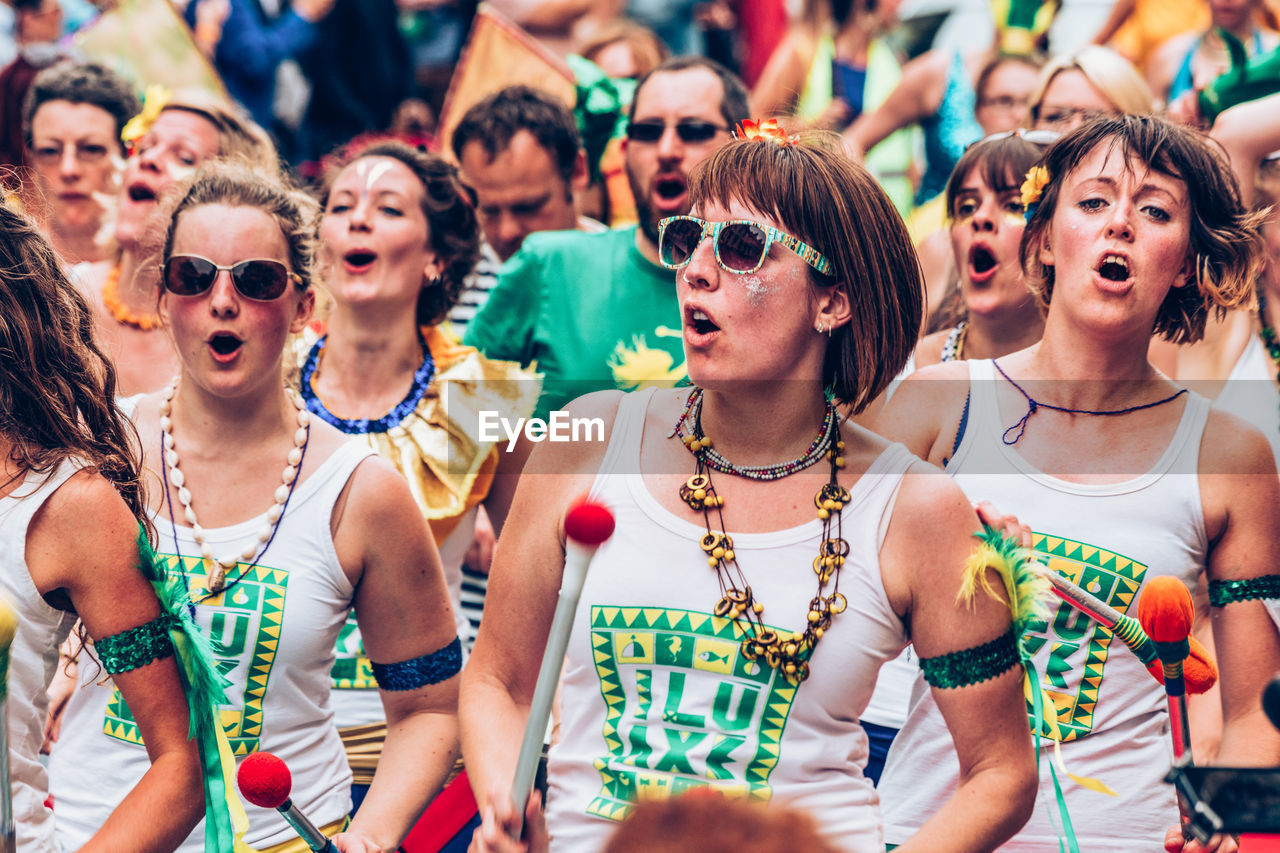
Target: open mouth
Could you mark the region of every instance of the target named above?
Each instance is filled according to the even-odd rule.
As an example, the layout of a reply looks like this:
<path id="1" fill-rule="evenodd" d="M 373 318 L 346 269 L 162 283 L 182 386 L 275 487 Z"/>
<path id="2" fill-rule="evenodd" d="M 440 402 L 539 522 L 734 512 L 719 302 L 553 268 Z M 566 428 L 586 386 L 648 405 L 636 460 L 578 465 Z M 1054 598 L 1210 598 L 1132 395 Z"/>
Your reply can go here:
<path id="1" fill-rule="evenodd" d="M 690 325 L 695 333 L 701 335 L 706 335 L 719 330 L 719 327 L 703 312 L 699 310 L 694 310 L 690 315 Z"/>
<path id="2" fill-rule="evenodd" d="M 217 333 L 210 338 L 209 345 L 218 356 L 229 356 L 233 354 L 241 347 L 243 342 L 235 336 L 229 333 Z"/>
<path id="3" fill-rule="evenodd" d="M 654 190 L 658 197 L 665 201 L 672 201 L 678 199 L 686 192 L 687 186 L 686 182 L 682 179 L 677 177 L 670 177 L 657 180 L 654 185 Z"/>
<path id="4" fill-rule="evenodd" d="M 129 187 L 128 193 L 130 200 L 136 202 L 151 201 L 155 201 L 157 197 L 155 192 L 143 184 L 135 184 Z"/>
<path id="5" fill-rule="evenodd" d="M 997 260 L 991 251 L 985 247 L 977 246 L 972 249 L 970 256 L 970 265 L 973 272 L 979 275 L 983 275 L 989 272 L 997 266 Z"/>
<path id="6" fill-rule="evenodd" d="M 346 264 L 351 267 L 358 268 L 367 266 L 373 263 L 376 259 L 376 254 L 367 250 L 359 249 L 347 253 L 343 256 Z"/>
<path id="7" fill-rule="evenodd" d="M 1105 280 L 1120 283 L 1128 280 L 1130 276 L 1129 266 L 1126 259 L 1117 255 L 1105 255 L 1097 269 L 1098 274 Z"/>

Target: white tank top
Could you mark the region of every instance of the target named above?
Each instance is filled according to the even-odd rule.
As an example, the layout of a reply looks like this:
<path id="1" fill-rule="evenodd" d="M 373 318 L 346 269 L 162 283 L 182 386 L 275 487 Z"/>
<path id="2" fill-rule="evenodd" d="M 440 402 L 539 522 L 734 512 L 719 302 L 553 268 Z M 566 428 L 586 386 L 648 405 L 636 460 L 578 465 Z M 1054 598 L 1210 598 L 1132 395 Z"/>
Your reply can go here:
<path id="1" fill-rule="evenodd" d="M 903 474 L 916 459 L 901 445 L 890 446 L 852 487 L 843 515 L 844 535 L 852 549 L 839 579 L 849 607 L 827 629 L 811 661 L 812 675 L 797 689 L 765 664 L 741 657 L 735 625 L 710 613 L 722 592 L 698 545 L 705 528 L 660 506 L 638 473 L 643 424 L 651 391 L 625 395 L 591 495 L 612 508 L 618 522 L 614 535 L 594 556 L 575 618 L 561 683 L 561 740 L 550 749 L 548 821 L 556 853 L 598 851 L 635 798 L 663 797 L 708 784 L 734 796 L 791 802 L 813 814 L 836 845 L 857 851 L 882 849 L 877 793 L 862 772 L 869 749 L 859 722 L 880 666 L 903 650 L 908 635 L 883 591 L 878 553 Z M 823 527 L 816 519 L 800 526 L 768 533 L 733 533 L 735 552 L 774 629 L 799 630 L 817 585 L 811 568 Z"/>
<path id="2" fill-rule="evenodd" d="M 46 602 L 35 587 L 25 561 L 26 538 L 31 519 L 52 494 L 81 467 L 65 460 L 50 474 L 28 474 L 22 485 L 0 500 L 0 588 L 19 616 L 17 631 L 9 652 L 7 716 L 11 785 L 18 851 L 55 851 L 53 812 L 45 807 L 49 780 L 39 755 L 48 708 L 46 692 L 59 658 L 59 648 L 76 620 L 73 614 L 55 609 Z"/>
<path id="3" fill-rule="evenodd" d="M 354 441 L 343 444 L 296 487 L 269 549 L 255 567 L 242 563 L 227 572 L 228 585 L 220 595 L 197 602 L 196 621 L 223 649 L 218 662 L 233 684 L 227 689 L 228 704 L 219 707 L 221 720 L 237 759 L 257 750 L 272 751 L 287 763 L 293 777 L 292 800 L 318 827 L 339 819 L 349 812 L 351 775 L 329 704 L 329 677 L 338 632 L 351 607 L 353 588 L 338 562 L 330 527 L 334 504 L 357 466 L 374 452 Z M 64 849 L 79 849 L 147 769 L 148 759 L 129 710 L 111 683 L 90 663 L 81 663 L 79 687 L 68 706 L 62 732 L 51 757 L 50 770 L 58 817 L 58 839 Z M 190 527 L 173 527 L 163 507 L 153 518 L 159 533 L 159 555 L 170 571 L 187 573 L 192 590 L 203 590 L 205 577 Z M 295 836 L 278 813 L 245 803 L 250 825 L 245 841 L 255 848 L 269 847 Z M 230 526 L 203 531 L 214 554 L 240 553 L 253 542 L 267 515 Z M 187 853 L 203 852 L 203 822 L 178 849 Z"/>
<path id="4" fill-rule="evenodd" d="M 1205 398 L 1189 392 L 1181 420 L 1165 452 L 1151 470 L 1122 483 L 1103 485 L 1074 484 L 1039 472 L 1001 439 L 1005 429 L 997 408 L 992 362 L 969 361 L 971 402 L 965 434 L 947 469 L 972 501 L 987 500 L 1032 527 L 1039 558 L 1124 614 L 1146 579 L 1170 574 L 1192 587 L 1205 564 L 1208 546 L 1197 474 L 1200 443 L 1210 405 Z M 1039 680 L 1055 704 L 1063 733 L 1062 754 L 1070 773 L 1103 781 L 1120 795 L 1113 797 L 1090 791 L 1065 778 L 1061 780 L 1081 850 L 1097 853 L 1160 849 L 1164 833 L 1179 820 L 1173 789 L 1161 780 L 1173 761 L 1164 690 L 1120 640 L 1069 605 L 1054 601 L 1049 625 L 1032 640 Z M 887 841 L 902 844 L 955 791 L 959 770 L 951 739 L 922 676 L 916 676 L 908 718 L 895 740 L 880 784 Z M 1042 778 L 1034 814 L 1023 830 L 1000 850 L 1035 852 L 1057 850 L 1057 807 L 1046 761 L 1052 758 L 1051 742 L 1041 739 Z"/>

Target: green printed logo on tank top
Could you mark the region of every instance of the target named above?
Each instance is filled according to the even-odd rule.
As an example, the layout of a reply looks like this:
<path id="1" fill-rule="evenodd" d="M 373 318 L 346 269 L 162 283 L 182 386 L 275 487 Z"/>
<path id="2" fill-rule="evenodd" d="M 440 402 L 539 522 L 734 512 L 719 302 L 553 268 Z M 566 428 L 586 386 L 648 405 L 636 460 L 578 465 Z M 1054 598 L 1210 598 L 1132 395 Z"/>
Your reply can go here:
<path id="1" fill-rule="evenodd" d="M 365 655 L 354 611 L 348 615 L 340 631 L 335 648 L 335 661 L 330 673 L 332 687 L 336 689 L 375 689 L 377 685 L 369 658 Z"/>
<path id="2" fill-rule="evenodd" d="M 1113 643 L 1119 643 L 1123 654 L 1129 653 L 1110 631 L 1066 602 L 1059 602 L 1050 622 L 1040 621 L 1031 624 L 1026 642 L 1027 650 L 1034 654 L 1048 647 L 1048 659 L 1040 669 L 1041 684 L 1054 704 L 1061 742 L 1069 742 L 1089 734 L 1093 728 L 1095 708 L 1101 697 L 1105 666 Z M 1033 540 L 1036 552 L 1049 567 L 1123 614 L 1127 612 L 1145 576 L 1147 566 L 1123 556 L 1079 541 L 1036 533 Z M 1039 734 L 1045 738 L 1053 737 L 1047 727 L 1042 726 Z"/>
<path id="3" fill-rule="evenodd" d="M 229 704 L 219 706 L 218 713 L 234 754 L 241 757 L 257 750 L 263 722 L 263 702 L 278 648 L 289 573 L 283 570 L 241 563 L 227 572 L 228 586 L 221 594 L 200 602 L 202 628 L 208 624 L 219 672 L 226 674 L 241 670 L 235 684 L 227 688 Z M 118 690 L 114 688 L 106 710 L 104 733 L 110 737 L 136 744 L 142 744 L 134 718 Z M 158 554 L 168 573 L 181 572 L 187 576 L 193 599 L 198 601 L 208 594 L 203 560 L 195 557 L 183 557 L 181 566 L 177 556 Z M 237 695 L 240 683 L 245 685 L 242 695 Z"/>
<path id="4" fill-rule="evenodd" d="M 607 710 L 603 733 L 607 753 L 594 761 L 603 785 L 586 812 L 610 820 L 623 820 L 636 800 L 664 799 L 693 788 L 711 787 L 727 795 L 767 802 L 773 794 L 768 780 L 779 759 L 781 741 L 797 688 L 762 661 L 749 661 L 739 653 L 743 633 L 735 622 L 705 613 L 675 609 L 592 606 L 591 611 L 591 641 L 602 694 Z"/>

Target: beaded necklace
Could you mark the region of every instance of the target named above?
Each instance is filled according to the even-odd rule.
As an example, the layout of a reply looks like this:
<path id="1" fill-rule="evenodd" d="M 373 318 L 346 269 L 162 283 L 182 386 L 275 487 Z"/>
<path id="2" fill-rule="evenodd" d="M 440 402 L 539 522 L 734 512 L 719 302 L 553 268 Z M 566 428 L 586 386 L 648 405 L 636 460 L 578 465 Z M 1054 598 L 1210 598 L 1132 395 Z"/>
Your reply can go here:
<path id="1" fill-rule="evenodd" d="M 838 416 L 833 403 L 827 399 L 822 431 L 803 455 L 795 460 L 766 466 L 736 466 L 712 448 L 710 443 L 702 442 L 702 449 L 707 467 L 717 471 L 759 481 L 776 480 L 812 466 L 822 458 L 830 449 L 833 439 L 838 437 Z M 688 446 L 694 440 L 702 435 L 701 418 L 703 390 L 695 387 L 688 399 L 684 410 L 671 435 L 678 437 Z M 686 435 L 683 429 L 690 424 L 693 435 Z"/>
<path id="2" fill-rule="evenodd" d="M 1089 410 L 1068 408 L 1041 402 L 1034 399 L 998 365 L 993 358 L 992 363 L 999 374 L 1014 387 L 1028 402 L 1028 411 L 1017 423 L 1005 430 L 1002 436 L 1003 443 L 1008 446 L 1014 446 L 1023 435 L 1029 419 L 1040 407 L 1064 413 L 1103 416 L 1116 416 L 1156 407 L 1171 402 L 1188 391 L 1183 388 L 1164 398 L 1153 402 L 1112 410 Z M 1011 440 L 1009 434 L 1017 429 L 1016 433 Z"/>
<path id="3" fill-rule="evenodd" d="M 161 324 L 161 319 L 158 314 L 136 314 L 121 301 L 118 294 L 118 286 L 122 271 L 121 263 L 117 262 L 109 272 L 104 282 L 101 293 L 104 306 L 118 323 L 145 331 L 149 331 L 158 328 Z"/>
<path id="4" fill-rule="evenodd" d="M 408 395 L 387 414 L 380 418 L 342 418 L 330 412 L 316 394 L 313 383 L 327 339 L 327 334 L 318 339 L 310 350 L 301 370 L 300 379 L 300 391 L 307 410 L 347 434 L 362 435 L 370 433 L 384 433 L 403 422 L 416 408 L 426 393 L 435 373 L 435 363 L 427 345 L 419 330 L 419 340 L 424 356 L 422 364 L 416 369 Z"/>
<path id="5" fill-rule="evenodd" d="M 810 601 L 805 629 L 787 634 L 768 629 L 763 622 L 764 605 L 756 600 L 734 553 L 732 538 L 726 533 L 722 510 L 726 501 L 717 494 L 710 471 L 715 470 L 759 480 L 777 479 L 787 474 L 772 476 L 741 474 L 762 469 L 733 466 L 716 453 L 727 469 L 712 466 L 712 440 L 703 433 L 700 420 L 701 389 L 694 388 L 670 437 L 679 436 L 696 459 L 696 473 L 679 488 L 680 498 L 696 512 L 702 512 L 707 533 L 698 542 L 717 578 L 722 595 L 713 610 L 716 616 L 734 621 L 742 635 L 741 652 L 748 661 L 763 659 L 769 667 L 780 671 L 789 682 L 798 685 L 810 675 L 809 660 L 833 617 L 847 609 L 847 599 L 838 589 L 839 574 L 851 548 L 842 535 L 842 509 L 850 500 L 850 493 L 838 483 L 838 471 L 845 466 L 838 416 L 829 400 L 821 434 L 813 446 L 823 444 L 823 435 L 830 435 L 825 452 L 831 463 L 830 478 L 815 495 L 814 502 L 822 527 L 822 538 L 812 567 L 818 579 L 817 592 Z M 804 458 L 769 469 L 796 471 L 813 463 L 799 464 Z M 719 531 L 712 528 L 711 511 L 716 510 Z M 690 423 L 692 435 L 681 435 L 681 426 Z"/>
<path id="6" fill-rule="evenodd" d="M 183 564 L 172 501 L 170 483 L 178 489 L 178 496 L 193 537 L 200 550 L 207 574 L 207 594 L 197 601 L 192 602 L 194 616 L 194 605 L 213 597 L 239 582 L 263 557 L 273 541 L 295 487 L 309 442 L 310 416 L 291 389 L 285 388 L 286 394 L 297 410 L 296 419 L 298 426 L 293 437 L 294 445 L 287 456 L 287 464 L 282 474 L 282 484 L 274 493 L 274 503 L 267 513 L 268 522 L 259 531 L 255 541 L 236 557 L 215 557 L 203 537 L 203 530 L 191 505 L 192 497 L 180 467 L 171 427 L 172 400 L 176 390 L 176 384 L 170 384 L 165 390 L 160 406 L 160 419 L 162 467 L 165 489 L 165 502 L 171 524 L 175 551 L 181 571 Z M 226 581 L 226 572 L 242 561 L 251 562 L 229 585 Z"/>
<path id="7" fill-rule="evenodd" d="M 945 363 L 964 359 L 964 347 L 967 331 L 970 323 L 969 319 L 963 319 L 949 333 L 944 343 L 940 360 Z"/>

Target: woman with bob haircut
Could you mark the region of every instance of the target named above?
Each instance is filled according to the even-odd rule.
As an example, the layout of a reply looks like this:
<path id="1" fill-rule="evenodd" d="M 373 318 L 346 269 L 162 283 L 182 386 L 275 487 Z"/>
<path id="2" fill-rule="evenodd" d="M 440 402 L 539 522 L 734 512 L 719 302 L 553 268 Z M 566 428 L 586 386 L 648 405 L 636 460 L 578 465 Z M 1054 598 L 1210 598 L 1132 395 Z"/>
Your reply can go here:
<path id="1" fill-rule="evenodd" d="M 126 125 L 121 135 L 129 150 L 120 186 L 114 233 L 119 252 L 105 263 L 76 265 L 71 272 L 93 307 L 100 336 L 119 373 L 120 394 L 129 395 L 156 390 L 173 376 L 179 366 L 168 335 L 162 331 L 156 304 L 155 256 L 163 223 L 155 216 L 166 190 L 190 176 L 200 163 L 213 158 L 228 158 L 248 162 L 270 173 L 279 167 L 274 145 L 263 130 L 222 101 L 199 91 L 169 95 L 157 90 L 149 94 L 142 112 Z"/>
<path id="2" fill-rule="evenodd" d="M 604 419 L 607 442 L 538 445 L 527 466 L 496 554 L 486 614 L 463 684 L 464 757 L 485 819 L 473 842 L 478 851 L 525 849 L 504 837 L 515 818 L 509 794 L 515 759 L 563 565 L 562 517 L 583 492 L 613 508 L 618 528 L 591 562 L 563 668 L 560 735 L 548 759 L 549 801 L 545 820 L 557 851 L 598 850 L 634 800 L 709 787 L 737 797 L 786 803 L 813 813 L 824 834 L 844 848 L 879 849 L 882 834 L 876 793 L 863 772 L 868 742 L 858 723 L 880 667 L 911 642 L 940 676 L 936 693 L 965 771 L 957 796 L 937 806 L 907 850 L 970 851 L 995 847 L 1019 827 L 1031 809 L 1032 752 L 1021 709 L 1021 677 L 1005 605 L 983 595 L 969 609 L 955 602 L 979 520 L 960 491 L 898 446 L 842 419 L 838 405 L 860 413 L 902 368 L 917 338 L 922 306 L 920 274 L 905 227 L 873 177 L 842 154 L 833 135 L 810 143 L 765 130 L 723 146 L 691 175 L 692 215 L 665 219 L 661 225 L 660 256 L 675 273 L 691 388 L 587 395 L 570 405 L 571 414 Z M 955 653 L 985 644 L 1000 650 L 980 674 L 954 671 Z M 532 803 L 526 815 L 532 842 L 542 843 L 540 810 Z"/>
<path id="3" fill-rule="evenodd" d="M 1126 114 L 1145 115 L 1154 112 L 1155 102 L 1150 88 L 1139 72 L 1122 56 L 1109 48 L 1091 45 L 1049 62 L 1041 71 L 1039 80 L 1031 95 L 1028 113 L 1029 126 L 1033 129 L 1067 133 L 1093 118 Z"/>
<path id="4" fill-rule="evenodd" d="M 16 634 L 4 652 L 7 675 L 8 762 L 18 850 L 56 850 L 54 813 L 47 808 L 48 777 L 39 754 L 48 704 L 45 693 L 59 658 L 58 650 L 79 617 L 82 634 L 96 641 L 98 675 L 110 673 L 136 711 L 136 725 L 148 741 L 135 780 L 118 790 L 113 809 L 106 809 L 85 837 L 83 849 L 169 850 L 194 827 L 202 812 L 201 771 L 194 742 L 188 741 L 188 710 L 172 644 L 162 627 L 169 620 L 140 564 L 140 523 L 145 523 L 145 501 L 131 427 L 114 405 L 115 370 L 94 339 L 88 305 L 62 271 L 57 254 L 29 220 L 0 204 L 0 373 L 0 456 L 4 466 L 0 495 L 0 593 L 16 616 Z M 157 646 L 141 653 L 136 637 L 155 635 Z"/>
<path id="5" fill-rule="evenodd" d="M 1054 133 L 1030 131 L 995 135 L 970 146 L 958 162 L 945 190 L 949 260 L 946 286 L 932 288 L 938 292 L 955 293 L 959 316 L 950 328 L 941 329 L 923 338 L 915 353 L 914 366 L 918 368 L 945 361 L 1001 356 L 1024 348 L 1038 340 L 1044 324 L 1039 305 L 1027 287 L 1019 258 L 1019 247 L 1025 224 L 1021 187 L 1025 175 L 1039 160 L 1044 148 L 1032 139 L 1057 138 Z"/>
<path id="6" fill-rule="evenodd" d="M 217 712 L 237 759 L 262 749 L 280 757 L 292 770 L 292 802 L 346 853 L 394 850 L 442 784 L 456 756 L 456 688 L 461 652 L 436 549 L 406 483 L 392 467 L 311 414 L 285 381 L 286 342 L 309 321 L 313 307 L 312 272 L 317 208 L 313 200 L 272 175 L 215 162 L 176 189 L 163 239 L 160 308 L 181 361 L 180 375 L 162 390 L 126 401 L 141 439 L 152 499 L 146 510 L 159 531 L 159 556 L 187 585 L 199 627 L 215 638 L 219 668 L 231 682 Z M 146 756 L 129 724 L 129 711 L 112 686 L 82 675 L 53 754 L 53 774 L 62 848 L 78 850 L 85 833 L 138 774 Z M 337 635 L 354 606 L 379 685 L 390 732 L 371 792 L 348 828 L 351 776 L 328 698 Z M 248 806 L 247 845 L 267 852 L 298 838 L 275 810 Z M 178 846 L 187 853 L 206 849 L 196 833 Z"/>
<path id="7" fill-rule="evenodd" d="M 1280 759 L 1280 735 L 1269 725 L 1259 703 L 1263 685 L 1280 667 L 1280 640 L 1263 604 L 1277 580 L 1280 485 L 1268 444 L 1259 431 L 1165 378 L 1147 360 L 1152 334 L 1180 343 L 1200 339 L 1209 314 L 1248 304 L 1263 261 L 1255 214 L 1247 213 L 1226 160 L 1201 134 L 1155 117 L 1127 116 L 1090 122 L 1054 144 L 1023 188 L 1031 212 L 1019 253 L 1030 285 L 1047 312 L 1041 342 L 1000 359 L 944 364 L 921 371 L 899 388 L 876 426 L 951 474 L 972 500 L 988 502 L 1029 526 L 1038 558 L 1124 613 L 1153 577 L 1173 576 L 1190 588 L 1207 575 L 1225 724 L 1217 761 L 1228 766 L 1275 765 Z M 1042 779 L 1035 815 L 1004 851 L 1053 849 L 1061 822 L 1053 785 L 1060 782 L 1081 850 L 1203 849 L 1181 839 L 1178 816 L 1173 789 L 1162 782 L 1171 758 L 1165 692 L 1136 658 L 1095 622 L 1062 603 L 1025 640 L 1053 719 L 1036 727 L 1046 761 L 1058 750 L 1073 778 Z M 958 777 L 939 710 L 917 678 L 908 720 L 895 741 L 882 784 L 888 842 L 905 841 L 929 812 L 948 797 Z M 1115 793 L 1110 797 L 1079 783 L 1092 778 Z"/>

